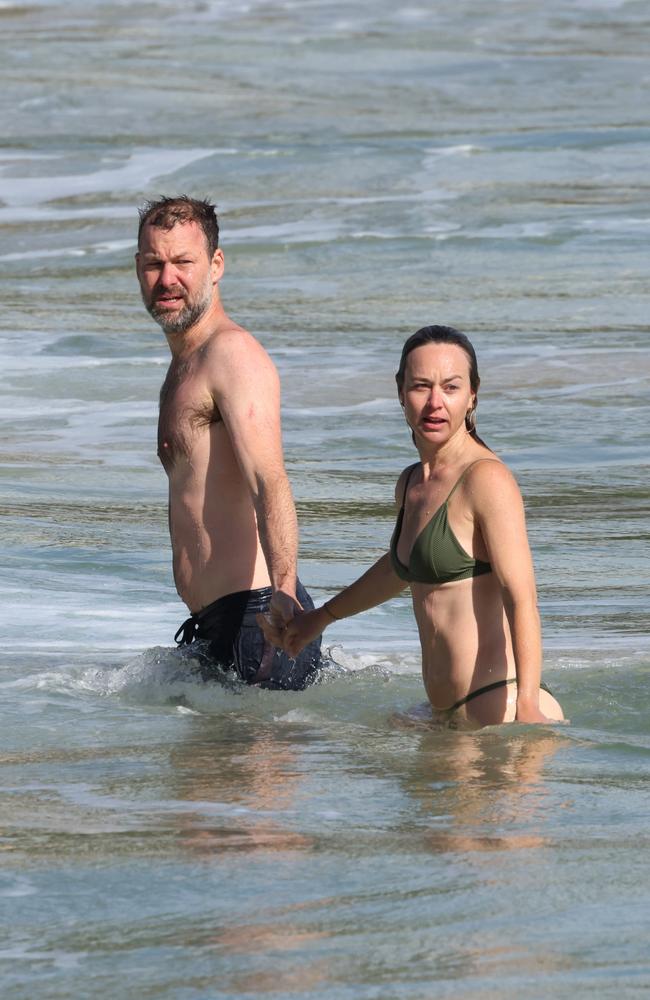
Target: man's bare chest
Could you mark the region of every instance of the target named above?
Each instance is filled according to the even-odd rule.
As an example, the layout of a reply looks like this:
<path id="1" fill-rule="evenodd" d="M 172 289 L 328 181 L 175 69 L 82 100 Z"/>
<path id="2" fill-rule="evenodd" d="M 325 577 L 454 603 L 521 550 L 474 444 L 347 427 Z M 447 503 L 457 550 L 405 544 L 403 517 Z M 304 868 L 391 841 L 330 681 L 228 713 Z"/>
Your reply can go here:
<path id="1" fill-rule="evenodd" d="M 158 455 L 167 472 L 179 460 L 190 460 L 195 450 L 214 424 L 222 422 L 217 405 L 205 386 L 204 380 L 179 366 L 170 369 L 161 390 L 158 430 Z"/>

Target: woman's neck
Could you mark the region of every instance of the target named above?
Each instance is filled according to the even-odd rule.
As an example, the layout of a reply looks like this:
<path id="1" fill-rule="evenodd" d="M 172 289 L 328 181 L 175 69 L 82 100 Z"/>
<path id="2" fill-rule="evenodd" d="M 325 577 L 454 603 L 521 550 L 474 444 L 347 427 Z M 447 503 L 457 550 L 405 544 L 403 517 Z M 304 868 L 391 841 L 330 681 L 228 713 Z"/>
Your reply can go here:
<path id="1" fill-rule="evenodd" d="M 477 446 L 468 432 L 463 428 L 462 436 L 456 435 L 439 447 L 418 447 L 421 462 L 425 479 L 431 476 L 438 475 L 441 471 L 463 465 L 470 461 Z"/>

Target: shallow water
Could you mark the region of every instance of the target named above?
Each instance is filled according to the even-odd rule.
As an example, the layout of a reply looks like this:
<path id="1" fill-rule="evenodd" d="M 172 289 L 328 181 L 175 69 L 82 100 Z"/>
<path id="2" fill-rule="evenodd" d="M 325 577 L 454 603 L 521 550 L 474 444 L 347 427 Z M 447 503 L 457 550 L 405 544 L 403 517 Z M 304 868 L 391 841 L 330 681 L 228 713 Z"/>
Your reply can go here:
<path id="1" fill-rule="evenodd" d="M 2 721 L 1 898 L 8 938 L 0 948 L 0 990 L 12 997 L 309 998 L 637 997 L 650 990 L 646 913 L 650 757 L 648 509 L 648 143 L 647 5 L 633 0 L 436 5 L 245 2 L 152 3 L 139 7 L 117 2 L 1 4 L 3 109 L 0 154 L 0 283 L 4 305 L 1 477 Z M 301 575 L 317 601 L 331 595 L 384 551 L 391 532 L 394 479 L 414 455 L 394 397 L 394 372 L 405 335 L 427 322 L 453 323 L 471 335 L 481 366 L 480 432 L 515 471 L 526 499 L 545 634 L 545 674 L 572 723 L 552 729 L 515 726 L 467 734 L 407 726 L 403 715 L 423 698 L 415 628 L 406 596 L 328 630 L 334 662 L 323 683 L 299 695 L 201 684 L 190 658 L 170 648 L 184 611 L 171 585 L 164 477 L 154 456 L 157 395 L 167 361 L 163 337 L 143 311 L 132 271 L 136 207 L 145 198 L 176 190 L 217 199 L 227 268 L 221 289 L 226 306 L 271 352 L 282 376 L 285 450 L 301 522 Z"/>

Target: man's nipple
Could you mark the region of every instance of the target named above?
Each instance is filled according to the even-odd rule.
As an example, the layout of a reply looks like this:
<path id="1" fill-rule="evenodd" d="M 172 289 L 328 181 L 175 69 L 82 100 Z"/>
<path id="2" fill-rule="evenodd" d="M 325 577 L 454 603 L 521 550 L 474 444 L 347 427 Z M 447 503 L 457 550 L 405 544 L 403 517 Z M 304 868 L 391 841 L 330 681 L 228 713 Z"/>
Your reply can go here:
<path id="1" fill-rule="evenodd" d="M 162 440 L 159 445 L 158 450 L 158 456 L 163 463 L 164 464 L 171 459 L 171 455 L 172 455 L 170 443 L 168 440 Z"/>

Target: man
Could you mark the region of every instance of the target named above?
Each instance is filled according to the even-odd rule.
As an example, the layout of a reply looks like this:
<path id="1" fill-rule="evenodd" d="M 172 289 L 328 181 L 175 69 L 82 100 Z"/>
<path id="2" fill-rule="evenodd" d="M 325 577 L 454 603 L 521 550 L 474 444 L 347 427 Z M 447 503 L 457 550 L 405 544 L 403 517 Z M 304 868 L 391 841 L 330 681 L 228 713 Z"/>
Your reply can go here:
<path id="1" fill-rule="evenodd" d="M 169 521 L 176 588 L 192 614 L 175 635 L 180 645 L 202 638 L 210 641 L 210 661 L 235 670 L 245 682 L 273 688 L 303 689 L 320 665 L 320 638 L 295 661 L 265 642 L 254 616 L 267 611 L 276 627 L 282 628 L 300 609 L 314 606 L 296 576 L 298 534 L 295 509 L 282 455 L 279 380 L 274 364 L 256 339 L 227 316 L 220 299 L 219 282 L 224 272 L 224 256 L 218 245 L 218 221 L 212 204 L 182 196 L 147 203 L 140 212 L 136 268 L 145 307 L 164 330 L 171 353 L 171 363 L 161 391 L 157 452 L 169 478 Z"/>

